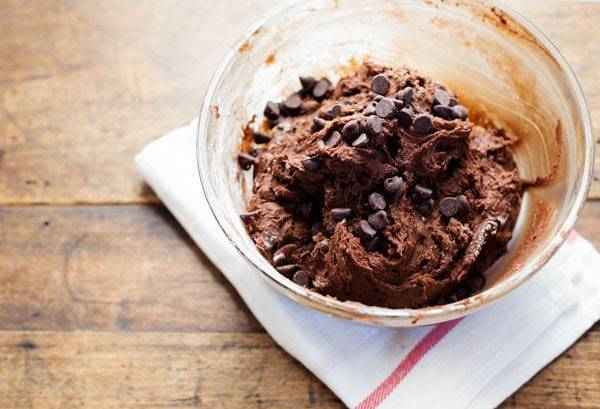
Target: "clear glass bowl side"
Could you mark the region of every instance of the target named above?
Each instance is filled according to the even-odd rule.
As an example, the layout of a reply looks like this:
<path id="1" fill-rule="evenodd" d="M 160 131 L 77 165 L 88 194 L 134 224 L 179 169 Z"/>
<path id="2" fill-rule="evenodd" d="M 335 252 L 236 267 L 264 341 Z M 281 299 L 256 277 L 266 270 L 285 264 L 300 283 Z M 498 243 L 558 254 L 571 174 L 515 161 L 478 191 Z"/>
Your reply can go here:
<path id="1" fill-rule="evenodd" d="M 409 0 L 382 0 L 375 11 L 370 0 L 348 0 L 343 2 L 310 0 L 286 4 L 259 23 L 229 50 L 208 89 L 199 121 L 197 153 L 200 174 L 205 194 L 217 220 L 232 243 L 260 274 L 287 296 L 312 307 L 344 318 L 388 326 L 424 325 L 443 321 L 470 313 L 498 299 L 522 283 L 542 266 L 563 241 L 572 226 L 589 186 L 593 156 L 593 143 L 589 118 L 579 86 L 564 60 L 548 40 L 524 19 L 499 2 L 445 2 Z M 297 286 L 282 276 L 259 254 L 238 217 L 251 193 L 251 172 L 240 172 L 235 159 L 240 146 L 241 130 L 255 114 L 260 121 L 266 100 L 279 100 L 296 89 L 298 76 L 307 74 L 328 76 L 332 81 L 350 72 L 365 58 L 391 65 L 409 65 L 447 84 L 468 105 L 475 120 L 483 120 L 483 115 L 522 138 L 514 151 L 521 175 L 526 178 L 553 175 L 546 185 L 528 191 L 509 254 L 497 263 L 488 274 L 490 283 L 484 292 L 469 300 L 444 306 L 413 310 L 394 310 L 335 300 Z M 532 232 L 539 238 L 531 243 Z"/>

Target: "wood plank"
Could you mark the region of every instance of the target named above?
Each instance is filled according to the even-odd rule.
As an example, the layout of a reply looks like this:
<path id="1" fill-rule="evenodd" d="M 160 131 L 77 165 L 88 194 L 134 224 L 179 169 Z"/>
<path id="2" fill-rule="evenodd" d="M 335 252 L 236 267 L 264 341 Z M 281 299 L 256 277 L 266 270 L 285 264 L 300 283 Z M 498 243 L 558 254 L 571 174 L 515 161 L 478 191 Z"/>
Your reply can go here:
<path id="1" fill-rule="evenodd" d="M 157 201 L 152 192 L 143 185 L 133 166 L 133 157 L 146 143 L 171 129 L 185 124 L 198 114 L 207 83 L 226 50 L 236 38 L 277 0 L 229 0 L 210 2 L 167 0 L 159 2 L 110 0 L 75 2 L 66 0 L 49 2 L 39 0 L 28 2 L 3 0 L 0 14 L 0 203 L 131 203 Z"/>
<path id="2" fill-rule="evenodd" d="M 207 82 L 225 51 L 234 39 L 261 14 L 275 4 L 277 0 L 229 0 L 214 2 L 165 0 L 160 2 L 124 2 L 115 0 L 75 2 L 65 0 L 52 2 L 4 0 L 0 14 L 0 169 L 0 203 L 136 203 L 157 201 L 151 191 L 142 184 L 132 165 L 133 155 L 148 141 L 186 122 L 197 114 Z M 543 29 L 567 56 L 584 86 L 594 121 L 600 123 L 600 81 L 595 74 L 600 62 L 600 31 L 585 29 L 594 26 L 600 16 L 600 5 L 591 3 L 555 2 L 528 2 L 512 0 L 515 5 Z M 597 171 L 591 195 L 600 198 L 600 175 Z"/>
<path id="3" fill-rule="evenodd" d="M 278 408 L 343 407 L 333 394 L 312 375 L 276 345 L 267 334 L 179 333 L 136 333 L 16 331 L 1 331 L 0 337 L 0 406 L 4 408 L 119 408 L 142 407 Z M 502 408 L 594 408 L 600 400 L 600 332 L 592 332 L 536 376 L 519 391 L 505 402 Z"/>
<path id="4" fill-rule="evenodd" d="M 159 206 L 44 207 L 16 207 L 0 207 L 0 329 L 72 330 L 77 329 L 138 331 L 262 331 L 235 291 L 195 245 L 167 211 Z M 587 203 L 577 224 L 577 229 L 600 249 L 600 237 L 596 234 L 600 221 L 600 201 Z"/>
<path id="5" fill-rule="evenodd" d="M 63 409 L 74 408 L 122 409 L 129 408 L 338 408 L 344 407 L 330 391 L 305 369 L 282 350 L 266 334 L 172 333 L 41 332 L 1 331 L 0 339 L 0 407 L 8 409 L 13 408 Z"/>
<path id="6" fill-rule="evenodd" d="M 91 329 L 134 331 L 262 331 L 237 294 L 220 273 L 197 248 L 164 208 L 150 206 L 104 206 L 100 207 L 16 207 L 0 208 L 0 329 L 56 329 L 60 330 Z"/>

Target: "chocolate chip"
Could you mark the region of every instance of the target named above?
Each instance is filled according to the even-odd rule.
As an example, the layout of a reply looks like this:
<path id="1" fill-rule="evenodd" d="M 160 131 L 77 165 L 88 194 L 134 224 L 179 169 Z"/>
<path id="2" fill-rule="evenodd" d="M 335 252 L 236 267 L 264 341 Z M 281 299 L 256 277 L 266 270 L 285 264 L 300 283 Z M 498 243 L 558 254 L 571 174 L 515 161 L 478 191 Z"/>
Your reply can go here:
<path id="1" fill-rule="evenodd" d="M 368 200 L 369 206 L 374 210 L 381 210 L 385 209 L 387 205 L 385 197 L 381 194 L 376 192 L 374 192 L 369 195 Z"/>
<path id="2" fill-rule="evenodd" d="M 444 119 L 448 120 L 452 120 L 454 116 L 452 108 L 448 106 L 442 105 L 435 105 L 432 110 L 435 115 Z"/>
<path id="3" fill-rule="evenodd" d="M 370 240 L 365 243 L 364 242 L 365 248 L 366 250 L 370 252 L 375 251 L 379 245 L 381 241 L 381 240 L 379 237 L 375 236 Z"/>
<path id="4" fill-rule="evenodd" d="M 394 99 L 392 100 L 395 106 L 397 110 L 401 110 L 404 106 L 404 102 L 402 100 Z"/>
<path id="5" fill-rule="evenodd" d="M 353 211 L 349 208 L 332 208 L 330 212 L 331 215 L 334 220 L 340 220 L 345 219 L 350 217 Z"/>
<path id="6" fill-rule="evenodd" d="M 367 238 L 373 238 L 376 234 L 376 230 L 373 229 L 367 220 L 361 220 L 359 224 L 360 232 L 362 237 Z"/>
<path id="7" fill-rule="evenodd" d="M 467 285 L 472 292 L 474 293 L 478 292 L 484 288 L 485 284 L 485 278 L 482 274 L 477 274 L 467 281 Z"/>
<path id="8" fill-rule="evenodd" d="M 376 136 L 381 132 L 383 123 L 381 119 L 377 116 L 371 116 L 367 118 L 365 126 L 365 130 L 372 136 Z"/>
<path id="9" fill-rule="evenodd" d="M 424 186 L 417 184 L 414 188 L 414 193 L 416 198 L 419 199 L 429 199 L 432 195 L 432 190 Z"/>
<path id="10" fill-rule="evenodd" d="M 290 276 L 293 273 L 298 269 L 298 266 L 295 264 L 288 264 L 282 266 L 276 267 L 277 271 L 286 276 Z"/>
<path id="11" fill-rule="evenodd" d="M 265 144 L 270 142 L 271 141 L 271 137 L 263 133 L 259 132 L 254 132 L 253 135 L 254 142 L 258 144 Z"/>
<path id="12" fill-rule="evenodd" d="M 396 108 L 393 101 L 388 98 L 384 98 L 379 101 L 375 107 L 375 111 L 376 115 L 382 118 L 389 118 L 393 117 L 396 113 Z"/>
<path id="13" fill-rule="evenodd" d="M 342 130 L 342 135 L 344 139 L 351 140 L 355 139 L 360 133 L 360 125 L 358 121 L 356 120 L 355 120 L 347 122 L 343 127 Z"/>
<path id="14" fill-rule="evenodd" d="M 406 182 L 399 176 L 393 176 L 385 179 L 383 185 L 386 192 L 398 196 L 403 194 L 406 189 Z"/>
<path id="15" fill-rule="evenodd" d="M 470 205 L 468 200 L 466 196 L 464 195 L 460 195 L 456 197 L 459 202 L 460 206 L 460 213 L 464 214 L 468 214 L 470 211 Z"/>
<path id="16" fill-rule="evenodd" d="M 314 172 L 320 169 L 322 165 L 322 161 L 318 158 L 307 158 L 303 160 L 303 164 L 305 169 L 310 172 Z"/>
<path id="17" fill-rule="evenodd" d="M 412 115 L 412 110 L 409 108 L 404 108 L 397 112 L 398 123 L 399 121 L 400 126 L 404 127 L 408 127 L 412 124 L 413 120 Z"/>
<path id="18" fill-rule="evenodd" d="M 405 87 L 404 89 L 400 91 L 396 94 L 396 98 L 403 101 L 405 105 L 409 105 L 412 103 L 413 93 L 414 91 L 412 87 Z"/>
<path id="19" fill-rule="evenodd" d="M 450 101 L 452 97 L 449 93 L 443 90 L 439 89 L 437 89 L 434 94 L 434 105 L 443 105 L 448 106 Z"/>
<path id="20" fill-rule="evenodd" d="M 336 117 L 340 116 L 342 113 L 343 107 L 339 104 L 335 104 L 331 109 L 329 112 L 331 116 L 335 118 Z"/>
<path id="21" fill-rule="evenodd" d="M 329 90 L 329 88 L 331 84 L 329 80 L 325 78 L 322 78 L 317 82 L 312 90 L 312 94 L 315 99 L 319 100 L 325 97 Z"/>
<path id="22" fill-rule="evenodd" d="M 270 251 L 275 248 L 276 244 L 277 244 L 278 240 L 277 236 L 273 235 L 271 235 L 271 236 L 263 238 L 263 242 L 262 242 L 264 250 Z"/>
<path id="23" fill-rule="evenodd" d="M 298 270 L 300 271 L 295 272 L 292 279 L 294 283 L 301 286 L 308 287 L 309 282 L 310 278 L 308 274 L 308 273 L 303 270 Z"/>
<path id="24" fill-rule="evenodd" d="M 325 140 L 324 142 L 325 146 L 332 147 L 336 146 L 341 140 L 341 133 L 338 131 L 333 131 Z"/>
<path id="25" fill-rule="evenodd" d="M 365 116 L 371 116 L 376 114 L 375 108 L 375 104 L 371 103 L 368 104 L 366 108 L 362 111 L 362 114 Z"/>
<path id="26" fill-rule="evenodd" d="M 242 213 L 239 215 L 241 219 L 244 223 L 248 223 L 248 222 L 259 214 L 259 212 L 258 210 L 254 210 L 254 211 L 243 213 Z"/>
<path id="27" fill-rule="evenodd" d="M 413 122 L 413 128 L 416 133 L 421 134 L 425 134 L 429 133 L 433 130 L 432 117 L 428 114 L 421 114 L 416 116 Z"/>
<path id="28" fill-rule="evenodd" d="M 458 100 L 455 98 L 452 97 L 449 99 L 448 106 L 452 107 L 456 105 L 458 105 Z"/>
<path id="29" fill-rule="evenodd" d="M 315 222 L 311 227 L 311 233 L 313 236 L 319 233 L 322 229 L 322 227 L 323 227 L 321 222 Z"/>
<path id="30" fill-rule="evenodd" d="M 388 220 L 387 214 L 384 210 L 380 210 L 375 213 L 371 214 L 368 218 L 368 222 L 375 230 L 380 231 L 384 229 L 389 223 L 389 218 Z"/>
<path id="31" fill-rule="evenodd" d="M 416 207 L 418 212 L 424 215 L 426 215 L 430 213 L 433 208 L 434 204 L 434 203 L 433 199 L 428 199 L 418 203 Z"/>
<path id="32" fill-rule="evenodd" d="M 281 102 L 277 104 L 280 112 L 280 116 L 286 116 L 290 115 L 289 111 L 288 110 L 283 103 L 284 102 Z M 275 119 L 277 120 L 273 120 L 273 122 L 277 121 L 277 122 L 281 119 L 279 118 Z"/>
<path id="33" fill-rule="evenodd" d="M 310 92 L 314 87 L 316 85 L 317 81 L 314 77 L 310 76 L 301 76 L 299 78 L 302 88 L 303 91 L 307 93 L 311 93 Z"/>
<path id="34" fill-rule="evenodd" d="M 384 95 L 388 92 L 390 86 L 390 82 L 387 77 L 383 74 L 377 74 L 379 75 L 374 76 L 371 82 L 371 90 L 377 94 Z"/>
<path id="35" fill-rule="evenodd" d="M 275 266 L 279 266 L 283 265 L 286 261 L 286 255 L 282 252 L 278 250 L 278 251 L 275 252 L 273 256 L 273 263 Z"/>
<path id="36" fill-rule="evenodd" d="M 256 158 L 261 152 L 261 150 L 256 148 L 254 148 L 248 152 L 249 155 Z"/>
<path id="37" fill-rule="evenodd" d="M 460 209 L 460 204 L 459 200 L 454 197 L 446 197 L 441 199 L 439 203 L 439 207 L 440 211 L 443 215 L 447 217 L 451 217 L 457 214 Z"/>
<path id="38" fill-rule="evenodd" d="M 461 105 L 457 105 L 452 108 L 452 109 L 454 116 L 454 117 L 459 119 L 464 120 L 466 119 L 468 115 L 468 110 L 467 112 L 466 108 Z"/>
<path id="39" fill-rule="evenodd" d="M 240 153 L 237 158 L 239 164 L 242 169 L 246 170 L 250 169 L 250 167 L 254 165 L 258 162 L 256 158 L 248 154 L 244 153 Z"/>
<path id="40" fill-rule="evenodd" d="M 278 104 L 271 101 L 268 101 L 264 110 L 264 116 L 268 118 L 268 119 L 275 120 L 280 116 L 281 112 Z"/>
<path id="41" fill-rule="evenodd" d="M 300 107 L 301 107 L 302 101 L 302 100 L 301 96 L 297 93 L 290 95 L 283 103 L 283 105 L 288 111 L 293 112 L 298 112 Z"/>
<path id="42" fill-rule="evenodd" d="M 353 141 L 351 145 L 354 147 L 358 147 L 360 148 L 365 147 L 367 146 L 369 141 L 367 135 L 363 133 L 357 138 Z"/>
<path id="43" fill-rule="evenodd" d="M 318 117 L 313 117 L 313 120 L 311 128 L 311 132 L 314 133 L 319 131 L 325 127 L 326 123 L 327 122 L 323 119 Z"/>
<path id="44" fill-rule="evenodd" d="M 299 210 L 301 214 L 304 218 L 309 218 L 313 208 L 313 203 L 310 201 L 299 206 Z"/>

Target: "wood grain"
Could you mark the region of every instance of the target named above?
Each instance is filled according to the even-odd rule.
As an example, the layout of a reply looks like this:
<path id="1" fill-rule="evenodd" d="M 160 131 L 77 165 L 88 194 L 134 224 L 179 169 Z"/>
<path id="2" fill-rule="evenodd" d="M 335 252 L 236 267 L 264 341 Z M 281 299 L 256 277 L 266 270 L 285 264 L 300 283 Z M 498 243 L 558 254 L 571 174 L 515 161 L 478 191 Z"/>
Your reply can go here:
<path id="1" fill-rule="evenodd" d="M 18 207 L 0 208 L 0 329 L 31 329 L 72 330 L 76 329 L 138 331 L 234 331 L 238 332 L 257 331 L 260 327 L 223 276 L 197 248 L 166 210 L 158 207 L 126 206 L 103 206 L 99 207 Z"/>
<path id="2" fill-rule="evenodd" d="M 228 46 L 259 16 L 278 2 L 274 0 L 177 1 L 173 0 L 125 2 L 115 0 L 75 2 L 66 0 L 53 2 L 0 0 L 0 204 L 52 203 L 143 203 L 157 201 L 152 192 L 143 185 L 133 169 L 132 157 L 148 141 L 188 121 L 198 113 L 206 85 Z M 583 85 L 594 121 L 600 124 L 600 80 L 596 74 L 600 61 L 600 30 L 583 29 L 596 26 L 600 18 L 600 4 L 565 2 L 531 2 L 512 0 L 512 4 L 530 18 L 558 45 L 574 68 Z M 599 160 L 591 197 L 600 198 Z"/>
<path id="3" fill-rule="evenodd" d="M 147 408 L 338 408 L 344 407 L 326 387 L 309 374 L 307 370 L 276 346 L 267 334 L 171 333 L 52 332 L 4 331 L 0 334 L 0 407 L 4 409 L 30 408 L 47 409 L 93 408 L 102 409 Z"/>
<path id="4" fill-rule="evenodd" d="M 171 333 L 4 331 L 0 333 L 0 401 L 0 407 L 8 409 L 17 408 L 158 408 L 340 408 L 344 407 L 332 393 L 304 368 L 274 344 L 267 334 Z M 591 332 L 564 354 L 562 358 L 552 363 L 503 404 L 501 408 L 597 408 L 600 401 L 600 332 Z"/>

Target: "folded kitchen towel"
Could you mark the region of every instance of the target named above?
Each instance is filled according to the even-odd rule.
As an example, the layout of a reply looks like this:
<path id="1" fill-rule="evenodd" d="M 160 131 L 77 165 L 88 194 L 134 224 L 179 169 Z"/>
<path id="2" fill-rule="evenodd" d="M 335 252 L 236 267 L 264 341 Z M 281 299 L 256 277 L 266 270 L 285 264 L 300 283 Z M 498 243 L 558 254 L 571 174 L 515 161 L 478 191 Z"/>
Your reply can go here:
<path id="1" fill-rule="evenodd" d="M 588 242 L 574 233 L 545 267 L 521 287 L 491 307 L 462 319 L 430 327 L 399 329 L 376 328 L 345 321 L 316 312 L 286 298 L 273 289 L 252 269 L 227 240 L 215 220 L 203 195 L 196 167 L 195 144 L 196 120 L 148 144 L 135 158 L 137 167 L 147 182 L 199 246 L 238 291 L 253 313 L 277 343 L 321 379 L 350 408 L 490 408 L 499 404 L 582 335 L 600 316 L 600 256 Z"/>

